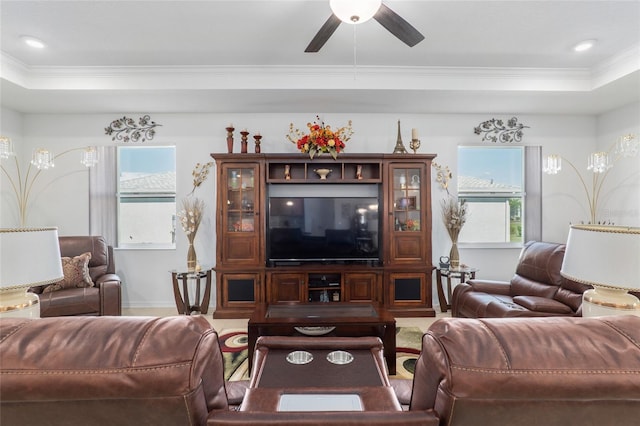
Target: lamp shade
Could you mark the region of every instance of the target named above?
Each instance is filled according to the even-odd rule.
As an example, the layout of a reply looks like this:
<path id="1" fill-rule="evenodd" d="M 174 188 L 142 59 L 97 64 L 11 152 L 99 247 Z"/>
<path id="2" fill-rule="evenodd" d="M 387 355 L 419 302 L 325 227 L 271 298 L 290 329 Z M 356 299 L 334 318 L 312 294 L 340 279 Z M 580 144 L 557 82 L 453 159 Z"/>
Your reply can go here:
<path id="1" fill-rule="evenodd" d="M 374 16 L 381 6 L 381 0 L 330 0 L 330 7 L 333 13 L 343 22 L 351 24 L 359 24 L 368 21 Z"/>
<path id="2" fill-rule="evenodd" d="M 640 228 L 616 226 L 584 225 L 572 225 L 568 237 L 561 273 L 564 277 L 580 283 L 596 286 L 629 290 L 635 290 L 640 289 Z"/>
<path id="3" fill-rule="evenodd" d="M 0 292 L 48 284 L 59 281 L 63 278 L 63 273 L 58 238 L 57 228 L 34 228 L 0 229 Z"/>
<path id="4" fill-rule="evenodd" d="M 633 315 L 640 316 L 640 299 L 626 291 L 640 289 L 640 228 L 596 225 L 573 225 L 570 230 L 560 275 L 571 280 L 594 286 L 593 288 L 584 292 L 582 300 L 582 316 L 593 317 L 613 315 Z"/>

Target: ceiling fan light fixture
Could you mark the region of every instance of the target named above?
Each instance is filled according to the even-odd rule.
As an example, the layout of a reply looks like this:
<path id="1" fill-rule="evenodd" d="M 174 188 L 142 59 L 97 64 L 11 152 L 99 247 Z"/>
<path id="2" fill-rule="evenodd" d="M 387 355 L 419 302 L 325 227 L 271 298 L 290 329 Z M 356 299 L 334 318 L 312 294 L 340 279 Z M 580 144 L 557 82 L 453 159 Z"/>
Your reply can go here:
<path id="1" fill-rule="evenodd" d="M 330 6 L 333 13 L 343 22 L 351 24 L 359 24 L 368 21 L 374 16 L 381 6 L 381 0 L 330 0 Z"/>

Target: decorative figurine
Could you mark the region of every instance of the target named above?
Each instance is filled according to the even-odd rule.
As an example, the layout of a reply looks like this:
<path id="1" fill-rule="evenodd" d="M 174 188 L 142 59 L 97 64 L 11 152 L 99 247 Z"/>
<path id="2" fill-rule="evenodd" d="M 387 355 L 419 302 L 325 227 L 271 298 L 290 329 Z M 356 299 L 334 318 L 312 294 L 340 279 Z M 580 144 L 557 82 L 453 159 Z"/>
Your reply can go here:
<path id="1" fill-rule="evenodd" d="M 285 180 L 289 180 L 291 179 L 290 170 L 290 165 L 285 165 L 284 176 Z"/>
<path id="2" fill-rule="evenodd" d="M 247 137 L 249 133 L 246 129 L 242 129 L 244 130 L 240 131 L 241 137 L 241 153 L 247 153 L 248 140 Z"/>
<path id="3" fill-rule="evenodd" d="M 260 133 L 258 131 L 253 137 L 255 140 L 255 153 L 260 153 L 261 151 L 261 145 L 260 147 L 262 137 Z"/>
<path id="4" fill-rule="evenodd" d="M 356 179 L 361 180 L 363 179 L 362 172 L 362 165 L 357 165 L 356 172 Z"/>
<path id="5" fill-rule="evenodd" d="M 400 120 L 398 120 L 398 131 L 397 140 L 393 153 L 396 154 L 405 154 L 407 153 L 406 149 L 403 144 L 401 136 L 400 125 Z"/>
<path id="6" fill-rule="evenodd" d="M 227 140 L 227 145 L 228 153 L 232 153 L 233 151 L 233 144 L 234 140 L 233 137 L 233 133 L 234 129 L 233 124 L 230 124 L 229 127 L 226 127 L 227 135 L 226 142 Z"/>

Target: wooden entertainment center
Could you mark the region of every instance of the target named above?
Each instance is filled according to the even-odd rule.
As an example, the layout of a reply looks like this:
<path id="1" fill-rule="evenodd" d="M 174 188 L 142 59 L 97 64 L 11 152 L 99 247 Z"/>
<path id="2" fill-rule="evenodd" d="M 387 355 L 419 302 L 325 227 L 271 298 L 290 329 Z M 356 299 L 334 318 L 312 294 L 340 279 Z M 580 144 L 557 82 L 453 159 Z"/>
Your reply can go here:
<path id="1" fill-rule="evenodd" d="M 215 154 L 217 186 L 216 221 L 217 242 L 216 249 L 216 308 L 213 318 L 248 318 L 258 304 L 284 302 L 344 302 L 381 304 L 396 316 L 403 317 L 436 316 L 432 304 L 432 259 L 431 236 L 432 228 L 430 171 L 434 154 L 342 154 L 335 160 L 329 156 L 311 159 L 303 154 Z M 268 257 L 269 225 L 270 194 L 276 190 L 286 193 L 289 188 L 294 192 L 340 194 L 346 187 L 353 191 L 375 188 L 379 205 L 366 225 L 373 228 L 362 231 L 364 235 L 352 229 L 353 245 L 366 252 L 377 244 L 376 260 L 276 261 Z M 349 226 L 357 226 L 350 216 L 357 206 L 346 203 L 334 212 L 349 218 Z M 330 173 L 322 178 L 320 169 L 329 169 Z"/>

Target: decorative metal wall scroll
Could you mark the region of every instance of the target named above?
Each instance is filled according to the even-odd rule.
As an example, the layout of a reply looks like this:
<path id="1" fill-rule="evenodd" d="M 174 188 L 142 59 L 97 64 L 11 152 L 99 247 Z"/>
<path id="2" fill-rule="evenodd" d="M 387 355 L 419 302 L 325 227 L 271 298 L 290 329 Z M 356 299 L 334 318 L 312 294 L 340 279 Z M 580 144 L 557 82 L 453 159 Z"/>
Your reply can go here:
<path id="1" fill-rule="evenodd" d="M 149 115 L 145 115 L 136 123 L 133 119 L 125 117 L 112 121 L 109 126 L 105 130 L 106 135 L 112 136 L 112 141 L 133 142 L 144 142 L 147 140 L 152 140 L 155 135 L 155 127 L 162 126 L 151 120 Z"/>
<path id="2" fill-rule="evenodd" d="M 474 133 L 478 135 L 482 135 L 482 141 L 487 140 L 494 143 L 498 141 L 502 143 L 521 142 L 523 135 L 522 129 L 530 127 L 517 122 L 519 120 L 515 117 L 513 117 L 506 122 L 506 127 L 503 120 L 493 118 L 480 124 L 474 128 Z"/>

